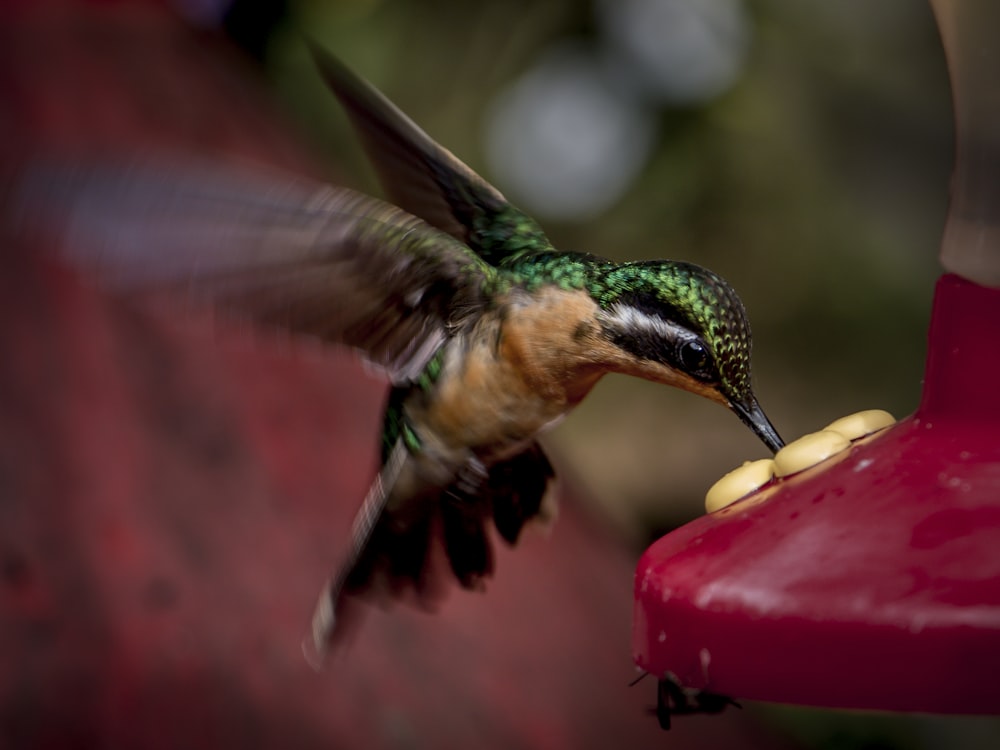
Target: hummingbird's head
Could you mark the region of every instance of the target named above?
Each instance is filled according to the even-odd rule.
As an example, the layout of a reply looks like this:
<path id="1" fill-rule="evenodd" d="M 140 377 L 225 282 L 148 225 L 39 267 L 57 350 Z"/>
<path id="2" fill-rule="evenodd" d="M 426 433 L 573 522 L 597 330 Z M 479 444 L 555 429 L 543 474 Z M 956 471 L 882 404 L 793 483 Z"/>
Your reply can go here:
<path id="1" fill-rule="evenodd" d="M 773 451 L 781 449 L 783 442 L 758 403 L 751 386 L 751 334 L 744 306 L 733 288 L 718 275 L 694 264 L 668 261 L 642 261 L 621 265 L 605 277 L 606 286 L 597 296 L 601 311 L 601 323 L 604 334 L 618 352 L 615 369 L 696 393 L 729 407 Z"/>

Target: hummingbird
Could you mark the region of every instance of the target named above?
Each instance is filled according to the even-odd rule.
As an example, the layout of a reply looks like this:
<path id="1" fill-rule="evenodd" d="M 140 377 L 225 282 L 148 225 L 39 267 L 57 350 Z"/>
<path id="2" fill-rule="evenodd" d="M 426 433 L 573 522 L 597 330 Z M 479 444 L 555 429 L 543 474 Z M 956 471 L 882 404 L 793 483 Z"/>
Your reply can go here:
<path id="1" fill-rule="evenodd" d="M 494 569 L 490 526 L 506 544 L 515 545 L 527 524 L 552 522 L 556 511 L 549 487 L 555 473 L 537 438 L 574 408 L 606 373 L 623 373 L 686 390 L 721 404 L 735 413 L 773 452 L 784 444 L 754 395 L 751 382 L 751 336 L 745 308 L 735 290 L 716 273 L 692 263 L 666 260 L 617 263 L 591 254 L 557 251 L 536 222 L 426 133 L 377 90 L 328 53 L 313 47 L 313 55 L 326 85 L 340 101 L 380 179 L 388 202 L 345 188 L 227 162 L 106 163 L 65 168 L 37 164 L 21 181 L 18 215 L 70 239 L 61 244 L 70 260 L 96 270 L 107 285 L 131 293 L 153 288 L 173 288 L 228 314 L 283 331 L 353 347 L 391 381 L 384 415 L 379 469 L 354 522 L 350 547 L 319 598 L 308 643 L 315 664 L 342 639 L 364 605 L 406 599 L 432 610 L 450 581 L 480 591 Z"/>

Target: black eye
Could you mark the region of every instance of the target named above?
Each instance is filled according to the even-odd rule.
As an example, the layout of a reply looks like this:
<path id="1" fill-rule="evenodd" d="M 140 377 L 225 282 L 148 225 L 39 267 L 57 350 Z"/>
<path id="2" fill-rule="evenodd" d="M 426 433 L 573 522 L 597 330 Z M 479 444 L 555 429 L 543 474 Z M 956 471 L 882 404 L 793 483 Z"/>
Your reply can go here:
<path id="1" fill-rule="evenodd" d="M 709 362 L 709 355 L 705 346 L 699 342 L 691 340 L 681 344 L 678 351 L 678 358 L 685 371 L 693 375 L 700 376 L 706 376 Z"/>

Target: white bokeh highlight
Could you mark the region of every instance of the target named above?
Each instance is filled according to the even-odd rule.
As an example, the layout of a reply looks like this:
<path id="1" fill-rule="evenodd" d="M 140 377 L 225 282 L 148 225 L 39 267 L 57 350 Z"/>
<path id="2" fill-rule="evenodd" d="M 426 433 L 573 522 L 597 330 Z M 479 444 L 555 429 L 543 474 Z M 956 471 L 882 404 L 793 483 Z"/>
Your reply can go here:
<path id="1" fill-rule="evenodd" d="M 645 163 L 653 144 L 655 118 L 615 89 L 594 56 L 581 47 L 565 45 L 552 50 L 519 80 L 497 96 L 487 122 L 487 156 L 492 174 L 511 200 L 541 217 L 559 220 L 580 220 L 597 215 L 615 203 L 629 187 Z"/>
<path id="2" fill-rule="evenodd" d="M 671 104 L 702 104 L 722 94 L 734 84 L 744 68 L 752 35 L 752 25 L 742 0 L 599 0 L 596 6 L 599 25 L 606 36 L 612 54 L 619 56 L 636 77 L 636 83 L 646 95 Z"/>

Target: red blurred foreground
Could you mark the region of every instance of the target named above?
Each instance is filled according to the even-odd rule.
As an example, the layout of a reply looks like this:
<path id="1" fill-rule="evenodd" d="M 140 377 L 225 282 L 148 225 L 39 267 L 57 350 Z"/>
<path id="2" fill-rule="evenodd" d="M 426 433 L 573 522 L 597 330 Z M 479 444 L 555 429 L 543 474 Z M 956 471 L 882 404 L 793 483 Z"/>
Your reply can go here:
<path id="1" fill-rule="evenodd" d="M 350 653 L 319 675 L 309 670 L 300 651 L 318 591 L 346 542 L 348 524 L 370 480 L 383 386 L 363 376 L 353 359 L 208 325 L 208 318 L 165 308 L 143 309 L 107 297 L 15 237 L 0 236 L 0 660 L 0 746 L 53 748 L 626 747 L 666 741 L 648 713 L 653 688 L 627 688 L 633 673 L 628 650 L 632 561 L 569 501 L 551 539 L 531 536 L 516 553 L 500 550 L 497 576 L 487 596 L 455 595 L 436 618 L 403 609 L 373 613 Z M 210 34 L 192 31 L 152 4 L 24 3 L 0 25 L 0 152 L 4 165 L 47 149 L 87 153 L 160 147 L 241 155 L 308 172 L 311 162 L 275 117 L 236 56 Z M 668 738 L 675 747 L 774 747 L 747 737 L 747 713 L 684 723 Z"/>

